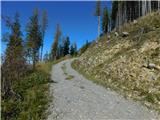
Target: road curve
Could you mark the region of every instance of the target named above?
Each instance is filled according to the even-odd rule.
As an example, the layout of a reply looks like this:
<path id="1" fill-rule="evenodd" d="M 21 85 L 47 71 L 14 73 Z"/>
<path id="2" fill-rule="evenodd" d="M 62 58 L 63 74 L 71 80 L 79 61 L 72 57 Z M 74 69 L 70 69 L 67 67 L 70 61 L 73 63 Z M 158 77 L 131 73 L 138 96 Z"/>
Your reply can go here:
<path id="1" fill-rule="evenodd" d="M 72 60 L 66 60 L 59 63 L 53 66 L 52 73 L 52 79 L 55 83 L 51 83 L 50 86 L 50 94 L 53 95 L 53 101 L 50 105 L 49 110 L 48 120 L 97 120 L 118 119 L 124 120 L 132 119 L 139 120 L 146 119 L 144 120 L 158 119 L 157 114 L 143 106 L 139 103 L 137 103 L 131 100 L 127 100 L 115 92 L 108 89 L 106 89 L 88 80 L 73 69 L 72 70 L 71 64 Z"/>

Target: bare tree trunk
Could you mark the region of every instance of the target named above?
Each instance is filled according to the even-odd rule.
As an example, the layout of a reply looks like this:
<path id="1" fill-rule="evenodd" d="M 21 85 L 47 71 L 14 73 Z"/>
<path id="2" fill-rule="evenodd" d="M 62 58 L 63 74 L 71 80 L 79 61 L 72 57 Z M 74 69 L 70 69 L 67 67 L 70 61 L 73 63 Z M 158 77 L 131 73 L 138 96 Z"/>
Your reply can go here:
<path id="1" fill-rule="evenodd" d="M 146 0 L 142 1 L 142 16 L 145 16 L 146 14 Z"/>
<path id="2" fill-rule="evenodd" d="M 115 28 L 119 27 L 118 26 L 118 11 L 117 11 L 115 24 Z"/>
<path id="3" fill-rule="evenodd" d="M 127 11 L 126 10 L 127 6 L 125 5 L 127 5 L 125 0 L 124 9 L 124 20 L 125 24 L 127 21 Z"/>
<path id="4" fill-rule="evenodd" d="M 160 12 L 160 1 L 158 1 L 158 9 Z"/>
<path id="5" fill-rule="evenodd" d="M 120 16 L 119 18 L 120 12 L 120 5 L 118 1 L 118 5 L 117 18 L 117 27 L 121 26 L 120 25 Z"/>
<path id="6" fill-rule="evenodd" d="M 122 12 L 122 1 L 120 4 L 120 16 L 119 14 L 120 18 L 120 27 L 122 24 L 123 15 Z"/>
<path id="7" fill-rule="evenodd" d="M 43 44 L 41 47 L 41 53 L 40 60 L 42 61 L 43 49 Z"/>
<path id="8" fill-rule="evenodd" d="M 96 42 L 97 44 L 98 42 L 98 41 L 100 34 L 100 16 L 98 16 L 98 36 Z"/>
<path id="9" fill-rule="evenodd" d="M 148 3 L 148 12 L 151 13 L 151 0 L 149 0 Z"/>
<path id="10" fill-rule="evenodd" d="M 132 9 L 130 7 L 130 22 L 132 19 Z"/>
<path id="11" fill-rule="evenodd" d="M 100 35 L 100 16 L 98 16 L 98 38 Z"/>
<path id="12" fill-rule="evenodd" d="M 139 1 L 138 5 L 139 3 L 139 18 L 141 15 L 141 1 Z"/>

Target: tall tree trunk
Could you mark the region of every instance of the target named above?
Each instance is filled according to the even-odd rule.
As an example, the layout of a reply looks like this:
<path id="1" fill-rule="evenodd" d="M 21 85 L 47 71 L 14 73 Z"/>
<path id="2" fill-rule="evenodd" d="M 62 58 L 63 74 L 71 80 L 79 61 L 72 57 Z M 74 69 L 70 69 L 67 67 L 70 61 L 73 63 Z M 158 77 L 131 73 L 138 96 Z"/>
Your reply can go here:
<path id="1" fill-rule="evenodd" d="M 148 10 L 149 8 L 148 12 L 151 13 L 151 0 L 149 0 L 148 3 Z"/>
<path id="2" fill-rule="evenodd" d="M 120 18 L 120 27 L 122 24 L 123 15 L 122 12 L 122 2 L 120 2 L 120 16 L 119 14 Z"/>
<path id="3" fill-rule="evenodd" d="M 160 1 L 158 1 L 158 9 L 160 12 Z"/>
<path id="4" fill-rule="evenodd" d="M 42 61 L 43 49 L 43 43 L 41 47 L 41 51 L 40 60 Z"/>
<path id="5" fill-rule="evenodd" d="M 36 51 L 32 51 L 34 52 L 33 55 L 33 72 L 35 70 L 36 58 Z"/>
<path id="6" fill-rule="evenodd" d="M 98 36 L 96 42 L 97 44 L 98 42 L 98 41 L 100 34 L 100 16 L 98 16 Z"/>
<path id="7" fill-rule="evenodd" d="M 132 8 L 130 6 L 130 22 L 132 19 Z"/>
<path id="8" fill-rule="evenodd" d="M 5 78 L 2 74 L 2 78 L 1 81 L 2 79 L 1 87 L 2 89 L 1 90 L 3 97 L 8 97 L 9 94 L 11 89 L 11 81 L 6 79 Z M 3 72 L 3 71 L 2 70 L 2 72 Z"/>
<path id="9" fill-rule="evenodd" d="M 141 2 L 140 0 L 138 4 L 140 5 L 138 5 L 139 7 L 139 18 L 141 15 Z"/>
<path id="10" fill-rule="evenodd" d="M 144 1 L 146 0 L 142 1 L 142 15 L 143 17 L 146 13 L 146 1 Z"/>
<path id="11" fill-rule="evenodd" d="M 98 38 L 100 35 L 100 16 L 98 16 Z"/>
<path id="12" fill-rule="evenodd" d="M 127 4 L 125 0 L 124 7 L 124 21 L 126 24 L 127 20 L 127 10 L 126 7 L 127 9 Z"/>
<path id="13" fill-rule="evenodd" d="M 118 5 L 117 18 L 117 29 L 120 25 L 120 3 L 118 1 Z"/>

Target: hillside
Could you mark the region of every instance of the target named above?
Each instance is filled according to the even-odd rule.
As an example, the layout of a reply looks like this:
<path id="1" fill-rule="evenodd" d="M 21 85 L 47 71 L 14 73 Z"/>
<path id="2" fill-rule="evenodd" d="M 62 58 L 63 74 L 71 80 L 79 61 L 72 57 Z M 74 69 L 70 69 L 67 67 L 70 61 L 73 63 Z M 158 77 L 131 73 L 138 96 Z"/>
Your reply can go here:
<path id="1" fill-rule="evenodd" d="M 160 53 L 160 12 L 156 12 L 140 18 L 136 22 L 128 23 L 124 25 L 120 28 L 119 36 L 115 36 L 114 31 L 111 32 L 111 36 L 110 40 L 107 40 L 107 36 L 105 35 L 99 38 L 98 45 L 94 44 L 96 43 L 91 44 L 89 48 L 79 57 L 79 59 L 73 62 L 72 66 L 87 77 L 91 79 L 95 82 L 104 86 L 104 87 L 113 89 L 127 98 L 131 98 L 135 100 L 138 100 L 150 108 L 152 108 L 160 112 Z M 130 34 L 126 37 L 122 37 L 121 34 L 124 31 Z"/>

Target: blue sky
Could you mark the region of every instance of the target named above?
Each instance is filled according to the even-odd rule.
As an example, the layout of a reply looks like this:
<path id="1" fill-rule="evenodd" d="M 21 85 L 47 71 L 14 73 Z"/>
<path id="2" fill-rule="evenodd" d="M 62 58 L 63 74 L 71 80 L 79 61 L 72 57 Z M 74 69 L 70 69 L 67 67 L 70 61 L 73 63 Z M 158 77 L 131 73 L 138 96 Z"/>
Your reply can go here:
<path id="1" fill-rule="evenodd" d="M 97 19 L 94 15 L 95 8 L 96 2 L 94 1 L 90 1 L 86 2 L 84 1 L 80 1 L 76 2 L 76 1 L 69 2 L 65 1 L 61 2 L 52 1 L 40 2 L 41 1 L 34 2 L 32 1 L 28 2 L 20 1 L 18 2 L 14 1 L 12 2 L 2 2 L 1 7 L 1 14 L 5 16 L 9 16 L 13 18 L 14 15 L 17 10 L 20 14 L 21 30 L 23 32 L 23 36 L 25 39 L 25 29 L 26 25 L 29 21 L 29 17 L 32 15 L 34 8 L 38 8 L 41 15 L 42 11 L 42 10 L 46 10 L 48 15 L 48 27 L 45 35 L 44 46 L 44 50 L 43 54 L 47 51 L 49 52 L 54 39 L 54 35 L 57 22 L 58 24 L 59 22 L 62 31 L 62 35 L 65 36 L 69 35 L 71 42 L 71 43 L 76 42 L 79 49 L 86 41 L 86 40 L 91 41 L 95 39 L 97 35 Z M 107 6 L 110 10 L 111 8 L 111 2 L 109 1 L 101 2 L 102 7 Z M 4 23 L 2 20 L 2 36 L 6 31 L 7 33 L 7 28 L 6 28 Z M 6 46 L 5 43 L 2 43 L 2 54 L 4 51 Z"/>

